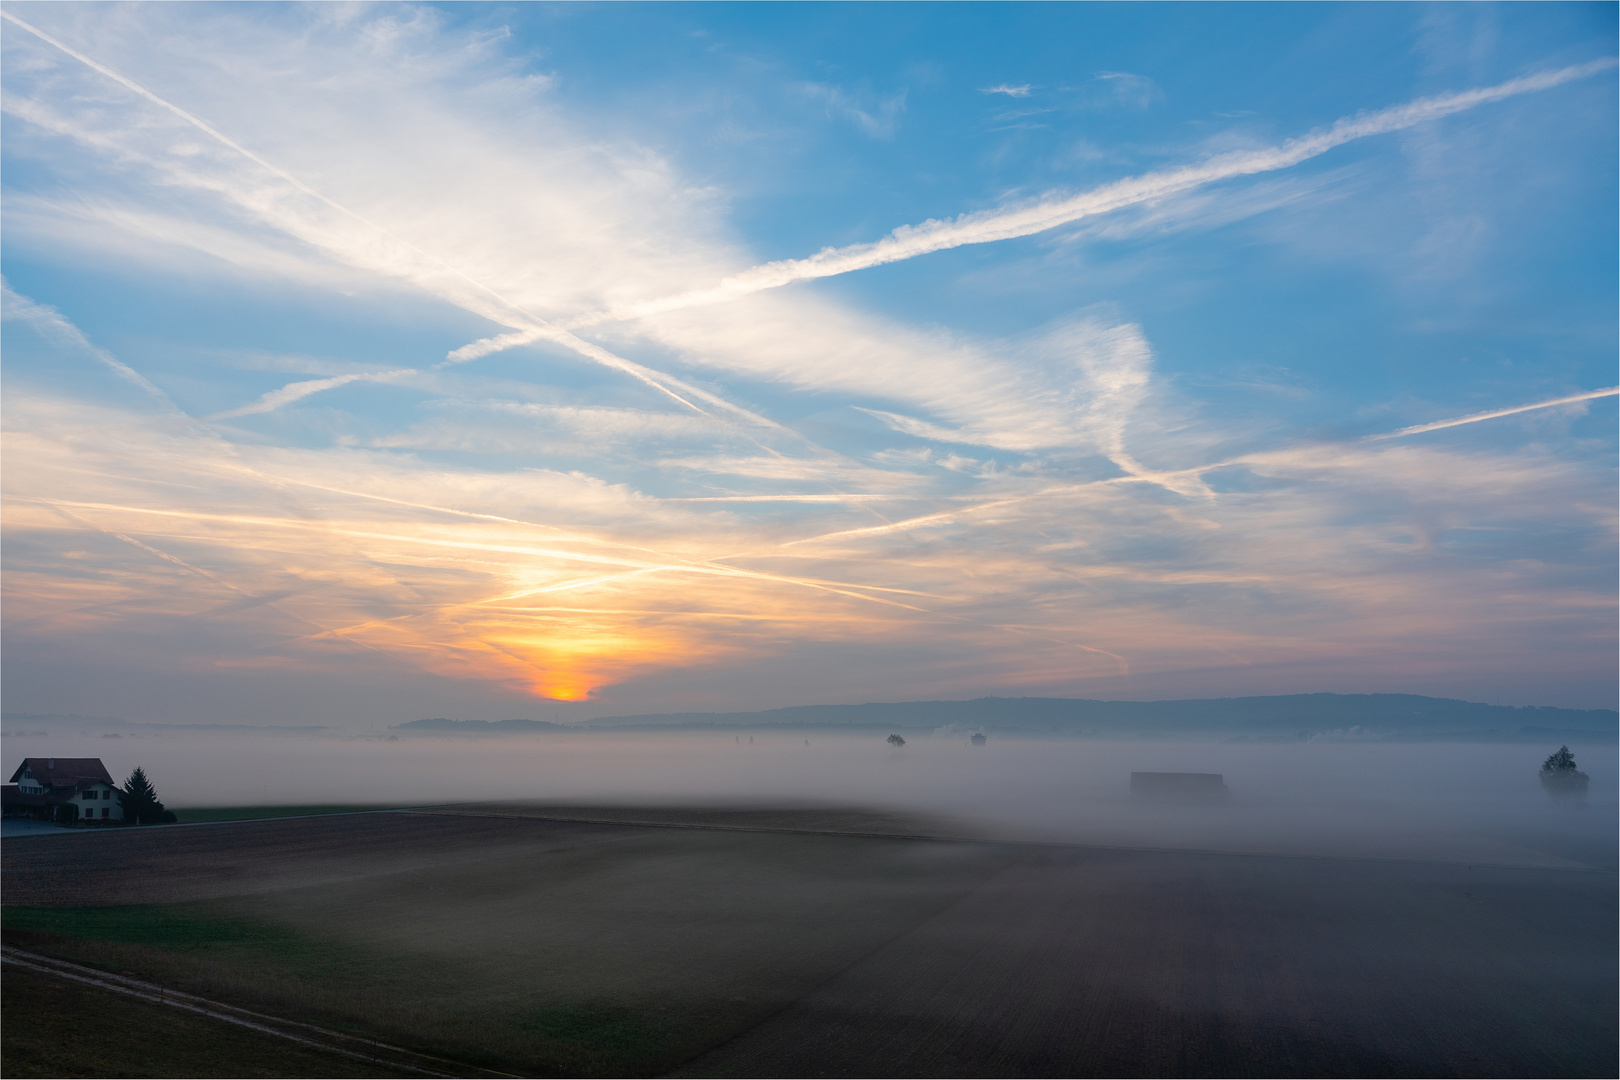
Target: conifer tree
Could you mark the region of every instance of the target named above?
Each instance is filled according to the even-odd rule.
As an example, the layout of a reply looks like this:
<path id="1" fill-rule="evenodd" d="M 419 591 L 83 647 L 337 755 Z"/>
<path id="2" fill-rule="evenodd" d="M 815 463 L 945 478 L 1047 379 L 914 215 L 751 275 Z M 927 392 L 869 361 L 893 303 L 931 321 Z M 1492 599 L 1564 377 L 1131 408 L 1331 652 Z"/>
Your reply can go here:
<path id="1" fill-rule="evenodd" d="M 119 799 L 126 823 L 146 825 L 162 822 L 164 811 L 163 805 L 157 798 L 156 793 L 142 768 L 136 767 L 123 786 Z"/>

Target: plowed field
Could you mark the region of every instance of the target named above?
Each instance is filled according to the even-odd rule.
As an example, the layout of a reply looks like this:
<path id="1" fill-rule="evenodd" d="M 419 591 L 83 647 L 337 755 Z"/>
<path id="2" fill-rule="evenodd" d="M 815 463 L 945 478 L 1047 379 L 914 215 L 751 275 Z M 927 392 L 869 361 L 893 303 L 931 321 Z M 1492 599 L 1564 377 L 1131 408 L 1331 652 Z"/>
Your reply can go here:
<path id="1" fill-rule="evenodd" d="M 956 1076 L 1216 1075 L 1604 1076 L 1616 1073 L 1616 880 L 1613 872 L 1023 845 L 921 838 L 940 825 L 861 812 L 464 808 L 8 839 L 2 865 L 7 943 L 475 1065 L 525 1075 Z"/>

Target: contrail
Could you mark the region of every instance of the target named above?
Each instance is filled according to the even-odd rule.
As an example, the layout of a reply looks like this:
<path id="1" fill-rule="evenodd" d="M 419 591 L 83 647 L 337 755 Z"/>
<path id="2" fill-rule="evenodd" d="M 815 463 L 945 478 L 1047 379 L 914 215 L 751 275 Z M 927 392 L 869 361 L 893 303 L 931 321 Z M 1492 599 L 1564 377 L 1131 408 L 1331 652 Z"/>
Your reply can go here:
<path id="1" fill-rule="evenodd" d="M 229 137 L 196 116 L 1 8 L 0 17 L 10 22 L 205 133 L 313 199 L 383 235 L 492 298 L 517 317 L 512 320 L 526 341 L 550 340 L 592 360 L 635 378 L 701 415 L 715 418 L 691 399 L 701 400 L 768 429 L 780 430 L 780 425 L 673 377 L 620 357 L 528 312 L 525 308 L 431 253 L 316 190 Z"/>
<path id="2" fill-rule="evenodd" d="M 193 510 L 167 510 L 150 507 L 36 498 L 38 502 L 74 520 L 128 542 L 245 595 L 251 595 L 205 571 L 127 536 L 73 515 L 66 507 L 128 512 L 167 518 L 270 527 L 326 535 L 388 541 L 461 551 L 490 552 L 547 558 L 565 562 L 583 562 L 617 569 L 602 577 L 558 584 L 491 597 L 490 601 L 508 600 L 641 574 L 672 572 L 749 579 L 787 584 L 915 610 L 923 610 L 854 590 L 944 599 L 938 594 L 913 590 L 777 574 L 728 565 L 714 560 L 691 560 L 638 548 L 670 561 L 658 562 L 529 545 L 471 540 L 456 540 L 333 526 L 329 523 Z M 487 601 L 475 601 L 453 606 L 467 607 Z"/>
<path id="3" fill-rule="evenodd" d="M 722 302 L 795 282 L 843 274 L 946 249 L 1032 235 L 1091 216 L 1103 214 L 1226 179 L 1286 169 L 1351 141 L 1397 131 L 1510 97 L 1545 90 L 1613 68 L 1619 61 L 1609 56 L 1583 64 L 1521 77 L 1490 87 L 1440 95 L 1342 119 L 1331 126 L 1266 149 L 1223 154 L 1194 165 L 1129 177 L 1068 198 L 1050 197 L 1028 204 L 899 227 L 877 242 L 825 249 L 807 258 L 766 263 L 721 281 L 718 285 L 598 313 L 566 324 L 572 328 L 605 321 L 631 319 L 697 305 Z M 457 351 L 463 355 L 486 343 L 480 342 Z"/>
<path id="4" fill-rule="evenodd" d="M 408 249 L 448 271 L 539 327 L 546 325 L 489 287 L 384 227 L 328 197 L 224 134 L 198 117 L 161 97 L 113 69 L 78 51 L 4 9 L 0 9 L 0 16 L 82 63 L 93 70 L 187 122 L 289 184 L 300 192 L 388 237 Z"/>
<path id="5" fill-rule="evenodd" d="M 113 537 L 162 560 L 178 566 L 218 586 L 250 598 L 250 593 L 211 572 L 123 533 L 84 518 L 65 509 L 64 504 L 48 499 L 37 499 L 39 503 L 48 507 L 56 513 L 77 524 Z"/>
<path id="6" fill-rule="evenodd" d="M 23 319 L 33 324 L 37 330 L 86 351 L 117 374 L 156 399 L 172 411 L 183 414 L 164 391 L 134 369 L 88 339 L 80 329 L 54 308 L 34 301 L 13 291 L 4 278 L 0 276 L 0 317 L 7 319 Z"/>
<path id="7" fill-rule="evenodd" d="M 1391 432 L 1366 437 L 1365 441 L 1378 441 L 1424 433 L 1545 408 L 1620 395 L 1620 386 L 1586 392 L 1530 404 L 1489 411 L 1410 427 Z"/>
<path id="8" fill-rule="evenodd" d="M 1256 460 L 1251 456 L 1240 456 L 1184 469 L 1130 474 L 1077 484 L 1056 485 L 1026 494 L 988 500 L 981 503 L 914 517 L 877 526 L 849 529 L 809 536 L 779 544 L 780 548 L 825 541 L 872 537 L 938 523 L 952 522 L 965 515 L 1024 502 L 1076 492 L 1085 489 L 1140 482 L 1158 483 L 1180 493 L 1181 488 L 1163 484 L 1162 477 L 1200 477 L 1206 472 Z M 1387 440 L 1474 423 L 1545 408 L 1620 395 L 1620 385 L 1529 404 L 1473 414 L 1363 437 L 1356 441 L 1370 442 Z"/>
<path id="9" fill-rule="evenodd" d="M 402 376 L 416 373 L 414 369 L 406 368 L 367 374 L 353 374 L 294 382 L 275 390 L 267 392 L 250 404 L 211 415 L 204 419 L 211 421 L 218 421 L 271 412 L 284 405 L 322 391 L 339 387 L 356 381 L 385 382 Z"/>
<path id="10" fill-rule="evenodd" d="M 741 434 L 765 453 L 788 462 L 793 460 L 756 438 L 737 421 L 794 439 L 818 452 L 824 449 L 798 432 L 692 384 L 620 356 L 539 317 L 449 263 L 316 190 L 178 106 L 1 8 L 0 16 L 205 133 L 317 201 L 383 235 L 497 301 L 511 314 L 504 321 L 518 329 L 494 339 L 502 344 L 480 351 L 474 345 L 452 352 L 443 364 L 458 363 L 517 344 L 548 340 L 612 370 L 625 374 L 674 400 L 679 405 L 716 423 L 738 425 Z M 339 385 L 309 385 L 304 393 L 278 399 L 274 392 L 244 410 L 231 410 L 211 418 L 216 420 L 269 411 L 292 400 Z M 720 416 L 700 405 L 700 401 L 727 416 Z M 867 511 L 880 520 L 887 520 L 868 506 Z M 131 370 L 117 365 L 135 379 L 141 378 Z"/>

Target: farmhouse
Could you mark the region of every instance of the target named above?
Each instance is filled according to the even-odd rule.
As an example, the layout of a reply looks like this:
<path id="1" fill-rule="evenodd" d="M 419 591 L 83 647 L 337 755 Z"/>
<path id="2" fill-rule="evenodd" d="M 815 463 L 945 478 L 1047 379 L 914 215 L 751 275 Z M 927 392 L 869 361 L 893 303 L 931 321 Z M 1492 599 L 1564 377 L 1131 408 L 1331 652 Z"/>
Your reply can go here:
<path id="1" fill-rule="evenodd" d="M 11 778 L 11 782 L 0 787 L 0 800 L 4 816 L 54 820 L 65 814 L 76 820 L 90 822 L 123 821 L 123 807 L 116 797 L 118 789 L 99 758 L 26 758 Z M 60 810 L 65 806 L 74 808 L 68 811 Z"/>

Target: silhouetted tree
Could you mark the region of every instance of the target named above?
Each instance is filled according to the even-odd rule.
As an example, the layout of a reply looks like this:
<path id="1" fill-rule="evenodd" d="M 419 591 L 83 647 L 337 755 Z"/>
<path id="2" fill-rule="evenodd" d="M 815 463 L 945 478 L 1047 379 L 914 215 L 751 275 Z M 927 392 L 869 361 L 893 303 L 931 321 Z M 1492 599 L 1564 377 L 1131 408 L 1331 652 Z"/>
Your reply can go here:
<path id="1" fill-rule="evenodd" d="M 1563 746 L 1547 758 L 1540 771 L 1541 783 L 1549 793 L 1556 797 L 1580 797 L 1585 795 L 1589 784 L 1589 776 L 1577 768 L 1574 756 L 1567 746 Z"/>
<path id="2" fill-rule="evenodd" d="M 123 786 L 119 799 L 126 823 L 145 825 L 163 822 L 164 806 L 157 798 L 155 790 L 141 767 L 136 767 Z"/>
<path id="3" fill-rule="evenodd" d="M 1567 746 L 1562 746 L 1545 761 L 1542 767 L 1542 773 L 1566 773 L 1578 770 L 1573 754 Z"/>
<path id="4" fill-rule="evenodd" d="M 906 744 L 906 740 L 898 734 L 890 734 L 886 741 L 891 745 L 897 747 L 902 747 Z"/>

